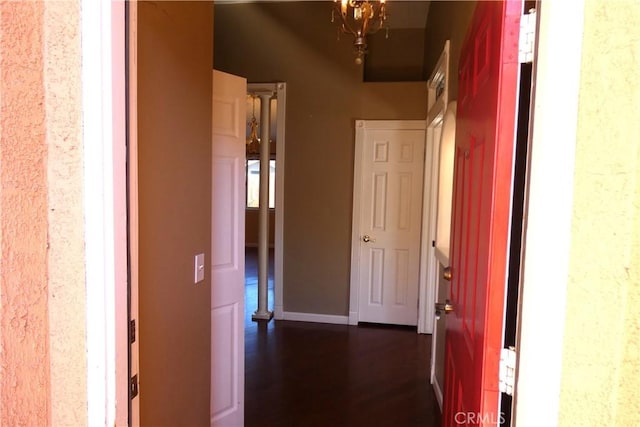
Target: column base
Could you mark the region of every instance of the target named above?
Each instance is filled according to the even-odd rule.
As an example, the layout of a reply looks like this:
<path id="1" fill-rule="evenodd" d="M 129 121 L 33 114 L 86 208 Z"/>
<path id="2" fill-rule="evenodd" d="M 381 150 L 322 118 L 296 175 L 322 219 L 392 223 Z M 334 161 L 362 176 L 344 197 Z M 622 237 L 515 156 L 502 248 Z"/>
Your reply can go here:
<path id="1" fill-rule="evenodd" d="M 270 321 L 273 317 L 273 313 L 272 311 L 268 311 L 261 313 L 257 310 L 252 316 L 252 321 Z"/>

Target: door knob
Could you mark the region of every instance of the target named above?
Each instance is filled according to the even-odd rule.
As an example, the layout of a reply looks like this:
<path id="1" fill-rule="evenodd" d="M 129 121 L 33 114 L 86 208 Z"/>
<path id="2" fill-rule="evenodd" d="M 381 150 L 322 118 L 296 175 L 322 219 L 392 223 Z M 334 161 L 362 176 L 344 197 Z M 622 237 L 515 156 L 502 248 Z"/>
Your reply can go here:
<path id="1" fill-rule="evenodd" d="M 443 273 L 443 278 L 448 281 L 451 281 L 453 276 L 451 267 L 445 267 Z"/>
<path id="2" fill-rule="evenodd" d="M 375 242 L 375 239 L 368 235 L 364 235 L 362 238 L 363 242 L 367 243 L 370 242 Z"/>
<path id="3" fill-rule="evenodd" d="M 442 313 L 447 314 L 448 314 L 454 311 L 453 305 L 452 305 L 448 299 L 443 303 L 435 303 L 435 315 L 438 320 L 442 314 Z"/>

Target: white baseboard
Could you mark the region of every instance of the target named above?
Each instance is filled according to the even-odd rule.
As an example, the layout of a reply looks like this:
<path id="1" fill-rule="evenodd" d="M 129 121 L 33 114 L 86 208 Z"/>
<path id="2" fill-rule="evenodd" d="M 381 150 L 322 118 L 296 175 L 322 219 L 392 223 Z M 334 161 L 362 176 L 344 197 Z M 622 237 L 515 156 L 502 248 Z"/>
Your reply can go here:
<path id="1" fill-rule="evenodd" d="M 245 243 L 245 247 L 248 248 L 258 248 L 259 246 L 259 244 L 257 243 Z M 275 247 L 275 245 L 273 244 L 269 244 L 269 248 L 272 249 L 276 248 Z"/>
<path id="2" fill-rule="evenodd" d="M 282 312 L 282 320 L 298 321 L 307 322 L 325 323 L 334 324 L 342 324 L 346 325 L 349 324 L 349 318 L 346 316 L 333 315 L 319 314 L 310 313 L 288 312 L 284 311 L 286 312 Z"/>
<path id="3" fill-rule="evenodd" d="M 283 307 L 278 305 L 275 305 L 274 308 L 274 319 L 277 320 L 285 320 L 284 315 Z"/>
<path id="4" fill-rule="evenodd" d="M 348 321 L 349 325 L 357 325 L 358 323 L 358 312 L 354 311 L 350 311 Z"/>

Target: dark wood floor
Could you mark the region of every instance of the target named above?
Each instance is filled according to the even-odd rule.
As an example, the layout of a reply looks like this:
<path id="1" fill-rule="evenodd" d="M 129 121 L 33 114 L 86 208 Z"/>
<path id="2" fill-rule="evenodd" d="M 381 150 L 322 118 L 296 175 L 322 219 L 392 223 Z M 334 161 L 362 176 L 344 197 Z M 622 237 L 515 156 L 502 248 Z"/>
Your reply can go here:
<path id="1" fill-rule="evenodd" d="M 440 426 L 440 412 L 429 381 L 430 336 L 417 334 L 415 328 L 387 327 L 376 325 L 349 326 L 287 321 L 255 322 L 249 320 L 245 325 L 245 426 L 250 427 L 282 426 L 301 427 L 366 426 L 370 427 Z"/>

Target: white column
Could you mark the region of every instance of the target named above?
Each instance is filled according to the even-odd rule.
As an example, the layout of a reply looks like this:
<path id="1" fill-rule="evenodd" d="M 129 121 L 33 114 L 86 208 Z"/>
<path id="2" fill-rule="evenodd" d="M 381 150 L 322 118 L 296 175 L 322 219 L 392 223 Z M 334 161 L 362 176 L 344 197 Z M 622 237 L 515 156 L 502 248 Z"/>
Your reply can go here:
<path id="1" fill-rule="evenodd" d="M 261 137 L 260 148 L 260 176 L 259 199 L 259 231 L 258 254 L 258 309 L 252 316 L 252 321 L 265 320 L 269 321 L 273 316 L 273 312 L 268 310 L 268 288 L 269 232 L 269 183 L 270 161 L 270 146 L 269 142 L 270 130 L 270 101 L 273 95 L 273 92 L 259 92 L 255 94 L 260 97 L 261 101 L 260 106 L 260 133 Z"/>

